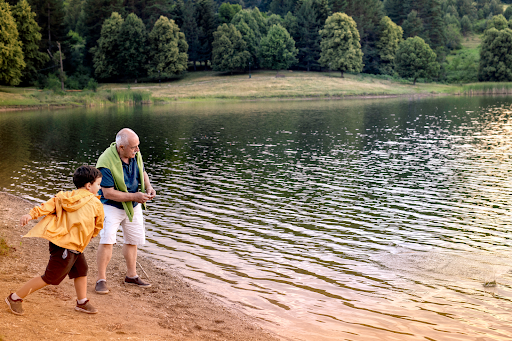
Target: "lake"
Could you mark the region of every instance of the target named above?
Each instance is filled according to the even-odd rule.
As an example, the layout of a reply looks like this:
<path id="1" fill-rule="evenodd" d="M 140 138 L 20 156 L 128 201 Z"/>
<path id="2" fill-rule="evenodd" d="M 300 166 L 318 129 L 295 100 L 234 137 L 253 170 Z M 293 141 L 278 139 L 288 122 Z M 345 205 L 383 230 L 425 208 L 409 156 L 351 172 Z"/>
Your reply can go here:
<path id="1" fill-rule="evenodd" d="M 292 340 L 508 340 L 512 337 L 511 204 L 512 182 L 512 97 L 447 97 L 217 103 L 178 103 L 170 105 L 49 110 L 0 113 L 0 189 L 40 203 L 59 191 L 73 189 L 71 174 L 81 164 L 93 164 L 122 127 L 130 127 L 139 134 L 146 168 L 158 195 L 146 211 L 147 242 L 141 251 L 183 274 L 189 281 L 219 298 L 223 302 L 259 319 L 264 327 Z"/>

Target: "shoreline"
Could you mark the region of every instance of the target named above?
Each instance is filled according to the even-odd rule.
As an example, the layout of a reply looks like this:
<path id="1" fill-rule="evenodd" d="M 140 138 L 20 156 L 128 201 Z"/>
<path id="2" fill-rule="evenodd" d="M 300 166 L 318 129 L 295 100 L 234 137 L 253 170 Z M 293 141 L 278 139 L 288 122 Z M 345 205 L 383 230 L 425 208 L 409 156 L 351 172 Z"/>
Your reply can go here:
<path id="1" fill-rule="evenodd" d="M 48 242 L 40 238 L 20 238 L 37 223 L 33 220 L 23 227 L 19 227 L 19 217 L 38 204 L 5 192 L 0 192 L 0 239 L 4 239 L 11 248 L 7 255 L 0 255 L 0 327 L 0 341 L 69 340 L 70 334 L 77 341 L 94 339 L 109 340 L 129 339 L 134 340 L 219 340 L 276 341 L 282 339 L 271 332 L 262 328 L 257 319 L 247 316 L 234 305 L 228 306 L 215 297 L 190 284 L 177 272 L 139 252 L 138 263 L 139 276 L 152 284 L 151 288 L 143 289 L 124 285 L 125 262 L 119 245 L 115 245 L 112 259 L 107 270 L 108 282 L 111 293 L 104 295 L 94 293 L 94 284 L 96 276 L 95 253 L 99 241 L 97 237 L 87 246 L 85 253 L 89 266 L 88 283 L 88 298 L 100 313 L 93 315 L 79 313 L 74 310 L 76 296 L 72 280 L 66 278 L 59 286 L 48 286 L 26 297 L 24 303 L 25 315 L 19 316 L 12 314 L 3 300 L 10 292 L 14 291 L 29 279 L 43 274 L 48 258 Z"/>

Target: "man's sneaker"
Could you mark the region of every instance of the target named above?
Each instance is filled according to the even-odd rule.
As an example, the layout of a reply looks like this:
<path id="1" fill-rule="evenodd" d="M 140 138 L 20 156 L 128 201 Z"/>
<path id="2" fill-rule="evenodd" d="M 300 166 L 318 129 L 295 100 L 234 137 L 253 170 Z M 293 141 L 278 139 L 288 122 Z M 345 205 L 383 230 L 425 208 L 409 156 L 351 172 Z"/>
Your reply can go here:
<path id="1" fill-rule="evenodd" d="M 96 308 L 91 305 L 89 300 L 86 300 L 86 302 L 82 304 L 79 304 L 77 300 L 77 306 L 76 304 L 75 310 L 86 313 L 91 314 L 95 314 L 99 311 Z"/>
<path id="2" fill-rule="evenodd" d="M 16 300 L 12 299 L 12 292 L 5 300 L 11 311 L 13 313 L 17 315 L 23 315 L 24 313 L 24 309 L 22 308 L 22 304 L 23 300 L 21 299 Z"/>
<path id="3" fill-rule="evenodd" d="M 95 292 L 98 294 L 105 294 L 109 293 L 109 290 L 106 284 L 106 281 L 102 280 L 98 282 L 97 282 L 95 286 Z"/>
<path id="4" fill-rule="evenodd" d="M 138 276 L 135 278 L 131 278 L 127 276 L 126 275 L 124 283 L 127 284 L 131 285 L 135 285 L 142 288 L 147 288 L 151 287 L 151 284 L 144 282 Z"/>

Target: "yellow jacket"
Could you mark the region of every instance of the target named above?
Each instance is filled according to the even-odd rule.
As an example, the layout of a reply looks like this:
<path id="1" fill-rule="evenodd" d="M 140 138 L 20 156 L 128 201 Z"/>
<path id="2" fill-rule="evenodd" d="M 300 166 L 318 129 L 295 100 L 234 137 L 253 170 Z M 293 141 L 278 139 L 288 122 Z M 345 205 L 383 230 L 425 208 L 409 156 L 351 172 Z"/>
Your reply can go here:
<path id="1" fill-rule="evenodd" d="M 39 237 L 44 238 L 61 247 L 82 252 L 88 244 L 92 238 L 96 236 L 103 227 L 104 217 L 103 206 L 98 197 L 85 189 L 81 188 L 70 192 L 60 192 L 53 198 L 42 204 L 30 210 L 29 214 L 34 219 L 46 215 L 43 219 L 36 224 L 24 237 Z"/>

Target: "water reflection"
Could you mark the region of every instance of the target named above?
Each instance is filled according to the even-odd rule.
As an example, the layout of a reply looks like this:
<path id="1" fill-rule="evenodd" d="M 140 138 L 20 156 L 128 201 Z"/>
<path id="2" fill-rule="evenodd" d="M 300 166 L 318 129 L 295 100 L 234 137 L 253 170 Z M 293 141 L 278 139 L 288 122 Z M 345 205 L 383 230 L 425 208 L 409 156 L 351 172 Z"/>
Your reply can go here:
<path id="1" fill-rule="evenodd" d="M 509 216 L 511 123 L 510 98 L 448 98 L 217 104 L 200 104 L 26 113 L 0 114 L 0 187 L 22 196 L 44 200 L 58 189 L 71 189 L 70 173 L 81 163 L 93 163 L 121 127 L 132 127 L 140 136 L 147 169 L 159 194 L 147 215 L 149 244 L 144 250 L 182 272 L 189 279 L 227 301 L 236 302 L 283 335 L 305 340 L 413 340 L 421 338 L 440 339 L 510 339 L 509 316 L 511 289 Z M 483 286 L 496 281 L 498 286 Z"/>

